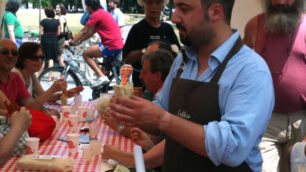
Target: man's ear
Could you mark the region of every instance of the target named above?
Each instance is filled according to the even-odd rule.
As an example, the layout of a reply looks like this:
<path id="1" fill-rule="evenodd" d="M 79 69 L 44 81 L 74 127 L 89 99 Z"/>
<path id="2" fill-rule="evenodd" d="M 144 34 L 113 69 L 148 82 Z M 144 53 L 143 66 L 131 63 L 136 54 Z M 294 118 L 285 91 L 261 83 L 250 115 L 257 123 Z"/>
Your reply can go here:
<path id="1" fill-rule="evenodd" d="M 211 21 L 214 22 L 219 21 L 221 18 L 223 21 L 224 15 L 224 10 L 223 6 L 219 3 L 213 3 L 208 9 L 208 15 Z"/>
<path id="2" fill-rule="evenodd" d="M 162 73 L 160 72 L 156 72 L 155 75 L 156 75 L 156 79 L 159 81 L 162 81 Z"/>

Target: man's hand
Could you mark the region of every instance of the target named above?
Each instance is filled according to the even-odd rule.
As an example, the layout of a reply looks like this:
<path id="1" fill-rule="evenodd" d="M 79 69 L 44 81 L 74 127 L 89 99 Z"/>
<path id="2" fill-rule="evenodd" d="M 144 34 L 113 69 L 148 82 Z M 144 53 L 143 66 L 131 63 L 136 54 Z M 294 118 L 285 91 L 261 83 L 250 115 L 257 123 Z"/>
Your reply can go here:
<path id="1" fill-rule="evenodd" d="M 122 151 L 120 149 L 120 148 L 116 146 L 108 145 L 110 144 L 105 144 L 103 148 L 102 157 L 104 159 L 112 159 L 116 158 L 117 153 Z"/>
<path id="2" fill-rule="evenodd" d="M 134 96 L 133 96 L 129 99 L 130 98 L 119 97 L 115 97 L 111 98 L 113 99 L 110 104 L 110 114 L 118 120 L 120 124 L 122 124 L 126 126 L 133 127 L 135 126 L 145 130 L 146 131 L 151 131 L 151 129 L 160 129 L 160 127 L 166 125 L 165 122 L 167 122 L 167 116 L 169 116 L 168 112 L 162 109 L 158 106 L 140 97 Z"/>
<path id="3" fill-rule="evenodd" d="M 20 111 L 16 111 L 11 115 L 10 120 L 11 128 L 17 128 L 22 130 L 23 132 L 29 128 L 31 124 L 32 116 L 29 111 L 24 108 L 26 107 L 21 107 Z"/>
<path id="4" fill-rule="evenodd" d="M 138 128 L 132 128 L 130 131 L 130 137 L 136 144 L 141 146 L 143 149 L 147 151 L 151 149 L 154 145 L 154 144 L 151 139 L 149 135 L 140 129 Z"/>
<path id="5" fill-rule="evenodd" d="M 0 89 L 0 115 L 4 115 L 4 114 L 8 113 L 7 108 L 6 110 L 5 102 L 7 102 L 7 104 L 10 104 L 10 101 Z"/>
<path id="6" fill-rule="evenodd" d="M 118 126 L 121 124 L 113 117 L 112 116 L 109 112 L 110 111 L 105 111 L 102 116 L 103 116 L 104 122 L 106 124 L 111 128 L 116 131 L 118 131 Z"/>

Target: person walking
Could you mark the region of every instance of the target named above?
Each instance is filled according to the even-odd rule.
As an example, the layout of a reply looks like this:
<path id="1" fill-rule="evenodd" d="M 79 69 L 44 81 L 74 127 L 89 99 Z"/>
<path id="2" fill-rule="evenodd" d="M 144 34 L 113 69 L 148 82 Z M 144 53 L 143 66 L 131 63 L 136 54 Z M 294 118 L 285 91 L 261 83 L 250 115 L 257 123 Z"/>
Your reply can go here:
<path id="1" fill-rule="evenodd" d="M 124 15 L 120 9 L 119 8 L 120 4 L 120 0 L 110 0 L 108 4 L 108 5 L 110 12 L 114 18 L 118 25 L 120 29 L 121 34 L 123 34 L 124 30 L 125 23 L 125 19 Z"/>
<path id="2" fill-rule="evenodd" d="M 66 31 L 65 29 L 67 24 L 65 16 L 66 14 L 66 9 L 64 5 L 62 4 L 57 4 L 56 7 L 56 14 L 58 15 L 58 19 L 60 28 L 60 35 L 58 35 L 58 60 L 60 65 L 65 66 L 64 60 L 63 57 L 63 52 L 62 45 L 63 45 L 65 41 Z"/>
<path id="3" fill-rule="evenodd" d="M 45 62 L 42 68 L 42 71 L 47 65 L 45 64 L 48 64 L 48 68 L 53 67 L 54 62 L 58 64 L 58 42 L 57 38 L 60 33 L 60 28 L 59 21 L 55 19 L 54 20 L 55 14 L 55 10 L 51 7 L 49 7 L 44 10 L 47 17 L 47 18 L 42 20 L 40 23 L 40 28 L 39 35 L 40 33 L 41 44 L 42 44 L 45 57 Z M 51 76 L 49 76 L 49 80 L 52 80 Z"/>
<path id="4" fill-rule="evenodd" d="M 7 39 L 9 39 L 13 41 L 17 46 L 19 48 L 22 42 L 23 37 L 24 35 L 24 31 L 19 20 L 17 18 L 16 14 L 18 10 L 20 5 L 18 1 L 16 0 L 10 0 L 12 1 L 8 1 L 6 5 L 6 11 L 3 17 L 1 28 L 4 27 L 5 37 Z"/>

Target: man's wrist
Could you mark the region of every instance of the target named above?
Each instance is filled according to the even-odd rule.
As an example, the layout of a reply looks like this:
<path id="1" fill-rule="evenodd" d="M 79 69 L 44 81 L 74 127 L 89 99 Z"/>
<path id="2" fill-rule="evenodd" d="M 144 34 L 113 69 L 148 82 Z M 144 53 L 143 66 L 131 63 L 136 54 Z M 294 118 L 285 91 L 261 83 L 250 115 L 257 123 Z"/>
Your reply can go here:
<path id="1" fill-rule="evenodd" d="M 171 120 L 171 114 L 169 112 L 165 111 L 165 112 L 160 118 L 158 124 L 158 128 L 160 131 L 164 131 L 169 124 Z"/>

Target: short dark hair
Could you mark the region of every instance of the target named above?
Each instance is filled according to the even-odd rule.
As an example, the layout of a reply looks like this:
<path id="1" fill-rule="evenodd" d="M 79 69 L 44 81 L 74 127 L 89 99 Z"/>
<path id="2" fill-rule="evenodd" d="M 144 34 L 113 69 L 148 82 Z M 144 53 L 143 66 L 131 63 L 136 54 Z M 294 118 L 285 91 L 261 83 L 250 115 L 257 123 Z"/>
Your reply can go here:
<path id="1" fill-rule="evenodd" d="M 24 43 L 20 46 L 20 47 L 18 51 L 19 55 L 16 65 L 16 68 L 21 69 L 25 68 L 24 67 L 24 61 L 29 58 L 35 55 L 40 48 L 42 51 L 42 46 L 40 44 L 33 42 L 26 42 Z"/>
<path id="2" fill-rule="evenodd" d="M 47 17 L 50 18 L 54 18 L 55 17 L 55 13 L 54 8 L 50 7 L 46 8 L 45 7 L 44 11 Z"/>
<path id="3" fill-rule="evenodd" d="M 120 4 L 120 0 L 109 0 L 113 2 L 117 5 L 117 6 L 118 8 Z"/>
<path id="4" fill-rule="evenodd" d="M 60 5 L 59 6 L 61 10 L 61 15 L 66 15 L 67 11 L 65 7 L 62 3 L 56 5 Z"/>
<path id="5" fill-rule="evenodd" d="M 155 40 L 157 41 L 150 42 L 148 46 L 156 44 L 159 44 L 159 49 L 167 50 L 168 51 L 172 54 L 172 55 L 174 59 L 177 55 L 178 54 L 174 51 L 173 50 L 170 43 L 166 40 Z"/>
<path id="6" fill-rule="evenodd" d="M 154 73 L 161 72 L 162 76 L 162 81 L 166 81 L 165 80 L 170 70 L 174 59 L 172 55 L 169 51 L 163 49 L 159 49 L 148 53 L 145 53 L 142 58 L 142 62 L 143 62 L 148 59 L 150 63 L 150 67 L 151 73 Z"/>
<path id="7" fill-rule="evenodd" d="M 85 3 L 87 7 L 91 7 L 94 11 L 99 10 L 97 9 L 102 8 L 99 0 L 85 0 Z"/>
<path id="8" fill-rule="evenodd" d="M 230 25 L 232 13 L 233 5 L 234 7 L 235 0 L 201 0 L 202 2 L 202 6 L 204 9 L 208 9 L 211 5 L 215 3 L 219 3 L 223 6 L 224 12 L 224 16 L 225 22 L 229 25 Z"/>
<path id="9" fill-rule="evenodd" d="M 7 2 L 6 5 L 6 11 L 12 12 L 13 14 L 17 14 L 16 13 L 18 10 L 20 6 L 20 3 L 16 0 L 11 0 Z"/>

